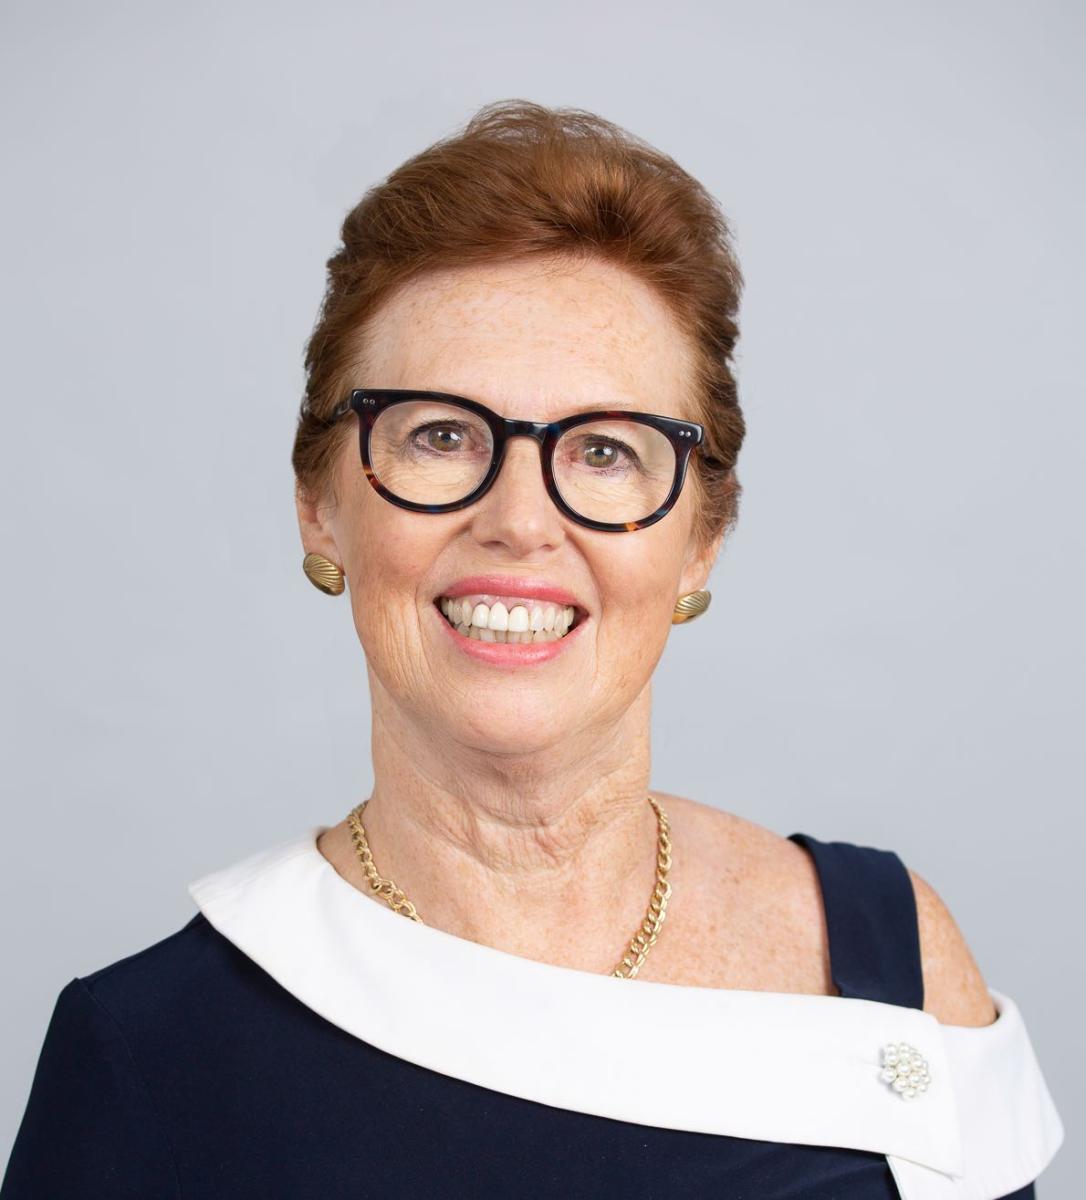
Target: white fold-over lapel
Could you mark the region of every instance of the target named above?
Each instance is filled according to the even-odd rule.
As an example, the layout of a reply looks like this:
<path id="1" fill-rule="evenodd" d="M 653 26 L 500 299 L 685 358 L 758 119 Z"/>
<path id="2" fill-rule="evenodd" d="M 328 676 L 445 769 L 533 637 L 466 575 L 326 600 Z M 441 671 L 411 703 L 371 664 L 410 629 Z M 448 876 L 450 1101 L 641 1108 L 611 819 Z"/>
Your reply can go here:
<path id="1" fill-rule="evenodd" d="M 920 1010 L 859 999 L 703 988 L 617 978 L 528 960 L 406 919 L 364 895 L 340 876 L 316 847 L 323 825 L 191 882 L 187 890 L 212 925 L 309 1008 L 354 1036 L 414 1064 L 504 1093 L 576 1111 L 654 1126 L 774 1141 L 872 1150 L 887 1156 L 904 1200 L 993 1200 L 1036 1177 L 1055 1152 L 1063 1132 L 1017 1008 L 1008 997 L 993 991 L 1000 1018 L 983 1028 L 949 1027 Z M 930 1089 L 907 1101 L 880 1079 L 880 1050 L 886 1043 L 903 1041 L 915 1046 L 929 1063 Z M 642 1053 L 647 1032 L 664 1052 Z"/>

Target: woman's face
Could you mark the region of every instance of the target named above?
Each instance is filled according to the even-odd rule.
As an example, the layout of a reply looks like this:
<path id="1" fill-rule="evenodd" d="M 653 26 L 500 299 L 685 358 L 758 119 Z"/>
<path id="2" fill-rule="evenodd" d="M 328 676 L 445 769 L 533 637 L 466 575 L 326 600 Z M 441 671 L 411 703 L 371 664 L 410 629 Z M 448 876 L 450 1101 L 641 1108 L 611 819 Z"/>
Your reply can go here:
<path id="1" fill-rule="evenodd" d="M 615 724 L 645 689 L 669 635 L 673 605 L 680 594 L 704 586 L 718 543 L 699 554 L 693 536 L 696 493 L 691 470 L 677 504 L 666 517 L 646 529 L 617 533 L 592 530 L 566 519 L 545 492 L 538 445 L 528 438 L 510 439 L 500 474 L 487 493 L 467 509 L 443 514 L 416 513 L 397 507 L 372 490 L 360 462 L 357 436 L 351 436 L 337 463 L 329 507 L 298 501 L 304 549 L 321 553 L 344 567 L 355 626 L 371 672 L 389 700 L 415 720 L 466 745 L 501 753 L 532 753 L 569 735 Z M 694 420 L 684 397 L 692 353 L 663 303 L 639 279 L 606 262 L 559 259 L 456 269 L 412 281 L 382 307 L 367 337 L 368 374 L 356 386 L 444 391 L 475 399 L 507 417 L 550 422 L 585 407 L 630 409 Z M 512 625 L 539 623 L 530 582 L 560 588 L 576 600 L 575 624 L 563 637 L 531 646 L 477 640 L 459 633 L 442 610 L 441 598 L 460 592 L 453 614 L 502 597 Z M 515 578 L 494 586 L 462 585 L 470 577 L 495 574 Z M 510 616 L 516 598 L 527 599 L 524 615 Z"/>

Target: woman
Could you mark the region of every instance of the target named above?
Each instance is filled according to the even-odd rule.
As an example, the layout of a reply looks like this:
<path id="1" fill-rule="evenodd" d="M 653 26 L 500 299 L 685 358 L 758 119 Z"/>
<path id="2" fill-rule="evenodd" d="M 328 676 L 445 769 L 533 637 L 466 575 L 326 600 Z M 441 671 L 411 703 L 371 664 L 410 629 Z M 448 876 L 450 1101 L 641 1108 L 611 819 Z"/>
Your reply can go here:
<path id="1" fill-rule="evenodd" d="M 512 101 L 483 109 L 465 129 L 405 163 L 349 213 L 307 357 L 308 380 L 293 455 L 306 576 L 326 595 L 347 594 L 372 693 L 373 794 L 333 827 L 320 825 L 190 884 L 199 911 L 174 935 L 61 990 L 1 1195 L 5 1197 L 660 1196 L 1026 1198 L 1063 1132 L 1015 1002 L 988 987 L 940 897 L 892 852 L 772 831 L 714 806 L 649 789 L 651 678 L 671 628 L 705 612 L 709 572 L 737 513 L 736 460 L 745 431 L 731 371 L 741 279 L 726 223 L 709 194 L 670 159 L 591 114 Z"/>

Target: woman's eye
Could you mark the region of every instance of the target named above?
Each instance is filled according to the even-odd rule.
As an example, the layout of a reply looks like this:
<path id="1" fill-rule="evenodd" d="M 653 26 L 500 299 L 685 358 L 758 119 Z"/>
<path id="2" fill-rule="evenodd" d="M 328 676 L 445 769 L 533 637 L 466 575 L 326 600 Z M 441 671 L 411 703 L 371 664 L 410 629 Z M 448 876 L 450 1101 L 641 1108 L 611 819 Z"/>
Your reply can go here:
<path id="1" fill-rule="evenodd" d="M 442 455 L 446 455 L 464 450 L 468 447 L 470 431 L 455 424 L 437 422 L 416 427 L 412 432 L 408 443 L 417 450 Z"/>
<path id="2" fill-rule="evenodd" d="M 603 470 L 625 464 L 636 464 L 637 456 L 630 448 L 617 441 L 605 440 L 585 441 L 583 449 L 583 460 L 586 466 Z"/>
<path id="3" fill-rule="evenodd" d="M 460 449 L 463 444 L 463 435 L 459 431 L 445 427 L 433 427 L 426 432 L 427 442 L 432 449 L 442 452 Z"/>
<path id="4" fill-rule="evenodd" d="M 589 466 L 604 467 L 612 465 L 617 457 L 616 448 L 610 445 L 597 444 L 586 447 L 585 456 Z"/>

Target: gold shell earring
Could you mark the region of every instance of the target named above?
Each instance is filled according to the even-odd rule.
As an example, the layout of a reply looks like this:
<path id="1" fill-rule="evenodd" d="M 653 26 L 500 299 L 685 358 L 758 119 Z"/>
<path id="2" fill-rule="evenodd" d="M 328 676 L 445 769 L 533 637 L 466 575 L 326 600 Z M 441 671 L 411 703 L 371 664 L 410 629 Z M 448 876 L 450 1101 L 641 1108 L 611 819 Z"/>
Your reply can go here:
<path id="1" fill-rule="evenodd" d="M 307 578 L 320 590 L 329 595 L 340 595 L 344 590 L 344 573 L 340 567 L 324 556 L 318 553 L 310 552 L 305 555 L 302 566 Z"/>
<path id="2" fill-rule="evenodd" d="M 688 622 L 703 614 L 709 606 L 711 599 L 711 591 L 702 589 L 685 594 L 679 598 L 674 608 L 672 619 L 672 624 L 680 624 Z"/>

